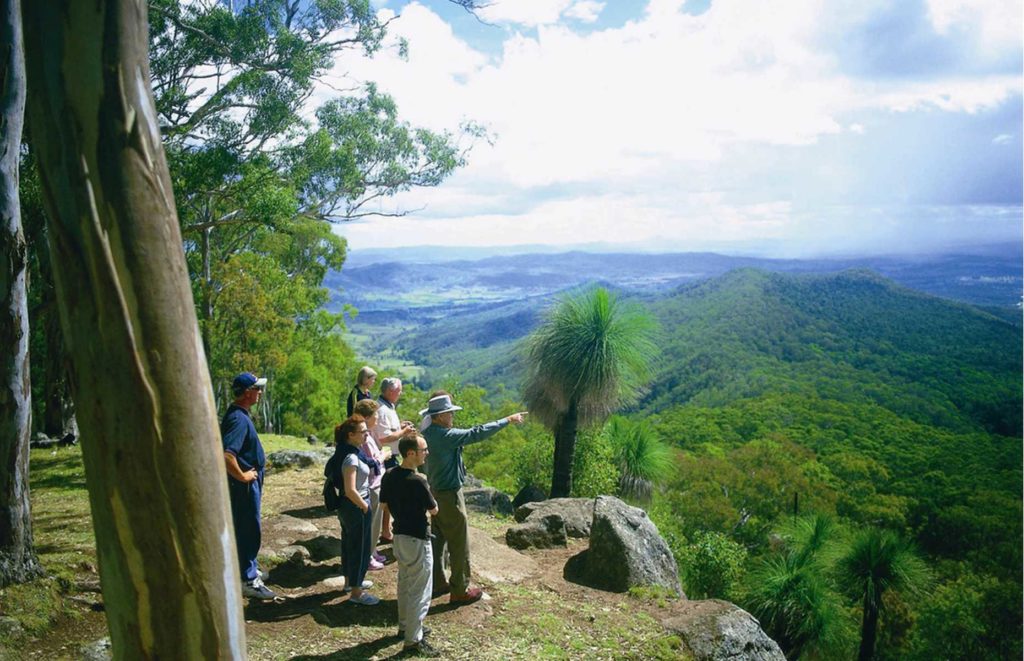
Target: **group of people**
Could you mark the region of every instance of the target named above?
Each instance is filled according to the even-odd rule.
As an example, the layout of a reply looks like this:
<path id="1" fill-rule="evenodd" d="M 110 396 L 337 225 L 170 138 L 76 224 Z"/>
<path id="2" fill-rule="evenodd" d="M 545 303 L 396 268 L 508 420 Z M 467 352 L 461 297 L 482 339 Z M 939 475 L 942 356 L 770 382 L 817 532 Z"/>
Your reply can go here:
<path id="1" fill-rule="evenodd" d="M 399 378 L 383 378 L 377 399 L 371 394 L 377 375 L 370 367 L 363 367 L 347 400 L 347 418 L 335 428 L 335 452 L 325 471 L 342 494 L 338 515 L 342 531 L 342 569 L 350 602 L 364 606 L 375 606 L 380 600 L 368 591 L 374 584 L 366 578 L 367 572 L 382 569 L 388 559 L 376 549 L 379 544 L 391 544 L 394 559 L 398 564 L 398 631 L 407 652 L 423 656 L 438 655 L 425 639 L 431 630 L 423 624 L 432 599 L 448 593 L 451 604 L 469 604 L 485 596 L 481 589 L 470 585 L 470 559 L 466 508 L 462 488 L 465 481 L 464 446 L 488 439 L 509 424 L 521 424 L 524 412 L 463 430 L 454 426 L 454 412 L 461 410 L 446 391 L 432 392 L 418 427 L 396 413 L 403 386 Z M 266 587 L 255 560 L 260 544 L 260 505 L 265 457 L 248 410 L 259 398 L 266 381 L 246 372 L 234 378 L 233 389 L 236 398 L 222 420 L 222 434 L 244 597 L 273 600 L 276 595 Z M 446 548 L 449 560 L 449 575 L 443 566 Z"/>

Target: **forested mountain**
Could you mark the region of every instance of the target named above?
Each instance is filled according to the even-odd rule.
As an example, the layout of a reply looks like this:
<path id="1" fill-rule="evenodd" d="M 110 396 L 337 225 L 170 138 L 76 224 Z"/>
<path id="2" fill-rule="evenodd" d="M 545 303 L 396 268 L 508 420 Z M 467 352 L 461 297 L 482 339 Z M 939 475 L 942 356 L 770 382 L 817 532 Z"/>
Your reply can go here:
<path id="1" fill-rule="evenodd" d="M 977 428 L 1008 435 L 1020 435 L 1020 328 L 971 306 L 913 292 L 867 271 L 849 271 L 831 275 L 790 276 L 742 270 L 680 290 L 650 306 L 663 325 L 663 351 L 657 377 L 643 403 L 644 410 L 655 411 L 677 404 L 720 405 L 745 397 L 784 392 L 879 405 L 918 422 L 956 430 Z"/>
<path id="2" fill-rule="evenodd" d="M 914 542 L 927 561 L 935 582 L 927 593 L 892 600 L 883 628 L 883 658 L 931 659 L 952 649 L 950 658 L 1017 658 L 1021 651 L 1021 329 L 1019 323 L 970 305 L 916 292 L 867 270 L 798 275 L 743 269 L 681 287 L 666 295 L 633 295 L 661 322 L 660 351 L 651 381 L 628 416 L 647 423 L 677 451 L 673 472 L 657 492 L 649 510 L 687 567 L 700 567 L 697 557 L 713 563 L 707 571 L 724 577 L 731 561 L 739 577 L 772 554 L 773 532 L 795 512 L 829 515 L 850 529 L 886 529 Z M 522 359 L 517 344 L 543 314 L 544 299 L 537 298 L 435 320 L 401 338 L 408 353 L 467 383 L 482 384 L 493 395 L 515 398 L 515 373 Z M 501 480 L 510 472 L 544 474 L 548 465 L 534 440 L 473 448 L 471 469 L 486 479 Z M 753 585 L 738 578 L 721 581 L 712 594 L 744 603 Z M 600 456 L 599 444 L 584 452 L 583 457 Z"/>

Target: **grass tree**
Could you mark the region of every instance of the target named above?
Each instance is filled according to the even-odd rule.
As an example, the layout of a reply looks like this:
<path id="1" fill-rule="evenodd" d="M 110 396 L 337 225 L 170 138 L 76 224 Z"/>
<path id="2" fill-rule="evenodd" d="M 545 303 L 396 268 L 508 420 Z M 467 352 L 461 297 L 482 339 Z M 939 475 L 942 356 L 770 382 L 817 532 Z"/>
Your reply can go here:
<path id="1" fill-rule="evenodd" d="M 825 516 L 809 516 L 787 523 L 777 532 L 782 544 L 776 551 L 765 557 L 749 577 L 747 598 L 743 603 L 759 620 L 767 633 L 777 641 L 788 659 L 842 657 L 852 638 L 852 623 L 842 606 L 841 599 L 830 580 L 830 570 L 841 548 L 835 523 Z"/>
<path id="2" fill-rule="evenodd" d="M 595 288 L 566 297 L 551 310 L 542 324 L 527 340 L 527 373 L 524 385 L 524 397 L 532 415 L 554 432 L 555 442 L 551 497 L 569 496 L 572 489 L 572 469 L 578 429 L 603 421 L 619 408 L 635 399 L 638 389 L 648 377 L 648 363 L 655 352 L 654 335 L 657 322 L 640 306 L 624 304 L 604 288 Z"/>
<path id="3" fill-rule="evenodd" d="M 608 437 L 619 473 L 618 484 L 619 494 L 627 499 L 644 503 L 649 503 L 652 497 L 655 484 L 667 478 L 671 473 L 673 466 L 673 453 L 671 447 L 662 440 L 654 429 L 644 421 L 632 422 L 620 416 L 613 416 L 604 430 Z"/>
<path id="4" fill-rule="evenodd" d="M 883 597 L 887 591 L 919 591 L 929 582 L 929 574 L 927 568 L 910 543 L 891 531 L 872 528 L 858 533 L 851 542 L 847 551 L 839 558 L 836 568 L 836 574 L 839 582 L 849 595 L 862 602 L 863 609 L 860 646 L 858 656 L 859 661 L 868 661 L 874 658 L 879 619 L 883 608 Z"/>

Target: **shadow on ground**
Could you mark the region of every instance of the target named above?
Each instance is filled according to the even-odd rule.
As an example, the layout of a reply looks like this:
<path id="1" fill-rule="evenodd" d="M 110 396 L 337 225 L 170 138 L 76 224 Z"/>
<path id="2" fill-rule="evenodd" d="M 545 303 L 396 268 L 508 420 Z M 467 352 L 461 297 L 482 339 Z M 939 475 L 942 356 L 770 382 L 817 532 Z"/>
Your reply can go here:
<path id="1" fill-rule="evenodd" d="M 303 588 L 310 587 L 327 579 L 340 576 L 342 572 L 341 564 L 317 565 L 297 565 L 286 563 L 273 568 L 266 580 L 271 586 L 275 585 L 288 588 Z"/>

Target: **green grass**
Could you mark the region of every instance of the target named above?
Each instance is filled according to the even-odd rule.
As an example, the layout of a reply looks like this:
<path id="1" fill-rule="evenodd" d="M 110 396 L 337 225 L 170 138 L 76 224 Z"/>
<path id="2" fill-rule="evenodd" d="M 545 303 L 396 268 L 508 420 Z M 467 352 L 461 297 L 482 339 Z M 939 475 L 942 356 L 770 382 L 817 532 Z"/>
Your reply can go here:
<path id="1" fill-rule="evenodd" d="M 304 437 L 276 434 L 260 434 L 260 440 L 267 454 L 278 451 L 289 450 L 309 450 L 313 448 Z M 323 444 L 330 440 L 321 438 L 321 443 Z"/>
<path id="2" fill-rule="evenodd" d="M 70 592 L 79 574 L 94 572 L 97 562 L 91 524 L 91 517 L 80 448 L 33 449 L 30 454 L 30 484 L 34 542 L 39 561 L 47 577 L 24 585 L 10 586 L 0 592 L 0 616 L 11 617 L 29 634 L 38 635 L 44 633 L 61 617 L 77 617 L 77 613 L 65 598 Z M 0 633 L 0 646 L 15 642 Z"/>

